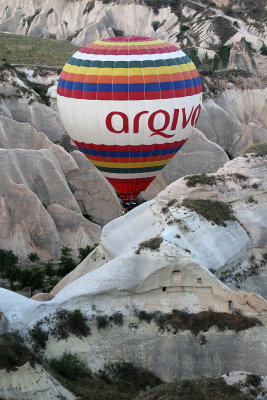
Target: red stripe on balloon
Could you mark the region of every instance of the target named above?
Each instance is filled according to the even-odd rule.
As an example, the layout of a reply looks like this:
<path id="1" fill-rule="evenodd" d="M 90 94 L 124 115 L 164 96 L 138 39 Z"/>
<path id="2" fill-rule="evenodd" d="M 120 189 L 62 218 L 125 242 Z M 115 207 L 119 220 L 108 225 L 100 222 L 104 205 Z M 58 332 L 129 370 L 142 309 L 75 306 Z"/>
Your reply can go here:
<path id="1" fill-rule="evenodd" d="M 104 92 L 88 91 L 84 91 L 69 89 L 62 88 L 58 86 L 57 93 L 62 96 L 67 97 L 79 99 L 98 100 L 119 100 L 117 101 L 126 100 L 149 100 L 160 99 L 177 98 L 189 96 L 201 93 L 202 91 L 202 86 L 201 84 L 194 87 L 184 89 L 166 90 L 157 91 L 135 92 Z"/>
<path id="2" fill-rule="evenodd" d="M 186 139 L 169 143 L 158 144 L 146 145 L 126 145 L 122 146 L 118 145 L 109 145 L 89 143 L 80 142 L 73 140 L 74 143 L 79 147 L 90 150 L 105 151 L 111 152 L 114 151 L 122 152 L 129 151 L 137 151 L 144 150 L 142 151 L 159 150 L 168 149 L 183 146 L 187 140 L 187 137 Z"/>
<path id="3" fill-rule="evenodd" d="M 154 179 L 155 177 L 156 176 L 152 177 L 143 178 L 125 179 L 119 179 L 106 177 L 106 178 L 115 189 L 123 200 L 128 200 L 133 199 L 142 191 L 146 190 L 146 189 Z"/>
<path id="4" fill-rule="evenodd" d="M 105 49 L 89 47 L 84 47 L 79 50 L 79 52 L 89 54 L 110 55 L 136 55 L 151 54 L 168 53 L 177 51 L 177 47 L 173 46 L 161 47 L 156 47 L 149 49 L 141 49 L 140 47 L 137 49 L 119 50 L 119 48 L 115 49 L 113 48 L 116 46 L 112 46 L 112 49 Z M 103 47 L 105 46 L 100 46 Z"/>

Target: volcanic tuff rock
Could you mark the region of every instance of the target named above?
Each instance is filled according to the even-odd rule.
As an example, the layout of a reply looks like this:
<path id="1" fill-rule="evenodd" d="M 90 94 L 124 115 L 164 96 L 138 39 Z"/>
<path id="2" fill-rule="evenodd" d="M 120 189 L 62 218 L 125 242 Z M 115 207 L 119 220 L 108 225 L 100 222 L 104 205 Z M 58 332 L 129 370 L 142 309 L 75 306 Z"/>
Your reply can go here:
<path id="1" fill-rule="evenodd" d="M 132 291 L 141 278 L 141 266 L 146 265 L 146 277 L 159 267 L 157 263 L 162 267 L 171 260 L 179 266 L 183 257 L 206 268 L 221 271 L 228 270 L 242 262 L 256 248 L 260 255 L 264 253 L 267 244 L 266 195 L 267 185 L 265 173 L 267 163 L 260 157 L 247 156 L 239 158 L 225 164 L 216 174 L 212 174 L 214 181 L 212 186 L 201 184 L 191 188 L 187 187 L 185 179 L 180 179 L 170 185 L 158 195 L 156 200 L 141 205 L 124 216 L 112 221 L 103 228 L 101 242 L 97 249 L 79 266 L 54 288 L 53 294 L 57 293 L 61 302 L 70 292 L 70 287 L 73 295 L 81 295 L 90 292 L 95 295 L 107 291 L 122 290 L 126 289 Z M 228 202 L 232 204 L 237 220 L 228 222 L 226 228 L 207 221 L 193 212 L 178 206 L 185 197 L 216 200 Z M 134 252 L 139 243 L 160 235 L 163 239 L 159 253 L 143 249 L 138 256 Z M 177 204 L 170 207 L 166 206 L 169 200 L 177 199 Z M 72 286 L 66 286 L 66 291 L 61 289 L 70 282 Z M 125 279 L 126 265 L 128 273 Z M 120 276 L 122 269 L 124 273 Z M 75 280 L 80 276 L 79 281 Z M 166 210 L 162 211 L 165 206 Z"/>
<path id="2" fill-rule="evenodd" d="M 241 155 L 250 146 L 257 143 L 267 142 L 267 105 L 266 101 L 267 89 L 241 90 L 233 89 L 235 90 L 226 90 L 217 98 L 213 100 L 206 100 L 203 104 L 198 123 L 198 129 L 205 134 L 206 138 L 216 143 L 224 149 L 235 156 Z"/>
<path id="3" fill-rule="evenodd" d="M 33 368 L 28 362 L 14 371 L 0 370 L 0 396 L 4 399 L 10 399 L 53 400 L 59 398 L 70 400 L 74 400 L 76 397 L 65 388 L 47 371 L 40 364 L 36 364 Z"/>
<path id="4" fill-rule="evenodd" d="M 256 74 L 257 74 L 257 67 L 250 47 L 247 42 L 245 38 L 243 37 L 240 41 L 240 42 L 235 43 L 233 47 L 231 48 L 230 53 L 229 63 L 227 68 L 231 70 L 232 69 L 240 69 L 251 72 L 251 73 Z"/>
<path id="5" fill-rule="evenodd" d="M 1 169 L 3 178 L 2 183 L 2 190 L 9 188 L 9 183 L 4 184 L 7 175 L 12 172 L 11 182 L 26 184 L 28 193 L 33 192 L 38 198 L 34 199 L 37 205 L 39 200 L 50 210 L 49 206 L 56 204 L 65 208 L 52 212 L 53 218 L 58 215 L 56 219 L 62 238 L 55 240 L 53 252 L 50 248 L 52 244 L 49 244 L 47 249 L 43 245 L 43 250 L 55 257 L 59 247 L 63 242 L 73 248 L 84 247 L 87 243 L 93 244 L 98 241 L 100 229 L 82 217 L 82 213 L 91 215 L 100 223 L 105 223 L 121 214 L 121 206 L 113 189 L 97 170 L 82 154 L 74 151 L 73 156 L 65 151 L 62 147 L 52 143 L 44 133 L 38 132 L 28 124 L 17 122 L 9 118 L 0 116 L 0 147 L 9 151 L 13 156 L 6 159 L 7 164 Z M 2 225 L 2 232 L 7 231 L 11 241 L 7 248 L 15 249 L 18 244 L 13 248 L 11 238 L 14 227 L 7 217 Z M 70 229 L 70 220 L 74 223 L 74 219 L 80 222 L 74 234 L 66 233 L 66 229 Z M 8 204 L 8 211 L 4 215 L 13 215 L 15 211 L 5 198 L 3 205 L 3 211 Z M 44 208 L 43 212 L 44 216 L 42 222 L 44 231 L 47 231 L 45 218 L 51 219 L 51 215 Z M 34 209 L 29 208 L 25 210 L 24 217 L 28 215 L 29 219 L 34 218 L 32 214 Z M 62 215 L 71 219 L 65 222 L 65 228 L 62 220 Z M 0 247 L 6 248 L 7 242 L 2 240 Z M 74 212 L 73 216 L 69 216 L 70 210 Z M 26 250 L 19 254 L 25 255 Z M 60 215 L 61 223 L 57 219 Z M 30 248 L 29 242 L 26 247 Z M 4 155 L 1 162 L 4 162 Z M 11 150 L 16 148 L 21 150 Z M 101 193 L 100 199 L 97 197 Z M 89 237 L 89 242 L 85 242 Z M 108 201 L 109 207 L 106 206 Z M 52 230 L 56 229 L 55 225 Z"/>
<path id="6" fill-rule="evenodd" d="M 35 101 L 29 105 L 28 102 L 18 99 L 1 99 L 2 113 L 6 116 L 18 122 L 27 123 L 29 124 L 38 131 L 43 133 L 53 142 L 59 142 L 64 134 L 66 133 L 58 114 L 53 110 L 49 107 L 44 104 Z"/>
<path id="7" fill-rule="evenodd" d="M 217 1 L 217 7 L 196 2 L 185 1 L 168 7 L 161 7 L 161 2 L 158 3 L 159 8 L 146 6 L 142 3 L 130 1 L 110 2 L 80 0 L 75 2 L 66 0 L 53 0 L 39 1 L 27 0 L 23 1 L 15 0 L 11 6 L 9 0 L 2 0 L 0 7 L 0 31 L 18 33 L 33 36 L 41 36 L 72 40 L 75 44 L 84 45 L 89 42 L 104 37 L 109 37 L 123 33 L 132 35 L 155 36 L 173 43 L 179 43 L 184 46 L 193 44 L 195 47 L 196 43 L 202 48 L 208 49 L 215 45 L 239 41 L 243 35 L 258 51 L 266 37 L 266 25 L 264 18 L 266 11 L 262 9 L 260 15 L 254 14 L 255 19 L 251 18 L 249 6 L 235 3 L 232 12 L 233 16 L 229 16 L 228 10 L 223 2 Z M 189 30 L 184 31 L 181 27 L 185 19 Z M 244 13 L 244 8 L 248 9 L 248 13 Z M 261 26 L 256 25 L 261 20 Z"/>
<path id="8" fill-rule="evenodd" d="M 171 161 L 167 165 L 162 172 L 163 177 L 167 183 L 173 182 L 183 176 L 196 173 L 208 173 L 213 172 L 226 163 L 229 159 L 224 150 L 217 144 L 207 139 L 203 133 L 196 129 L 195 128 L 194 132 L 179 152 L 176 157 L 173 157 Z"/>
<path id="9" fill-rule="evenodd" d="M 55 156 L 48 150 L 0 149 L 1 181 L 0 185 L 1 207 L 1 229 L 0 236 L 1 248 L 11 249 L 22 258 L 26 258 L 28 253 L 35 252 L 46 258 L 58 258 L 60 247 L 65 244 L 70 246 L 70 238 L 66 236 L 66 229 L 76 220 L 76 230 L 73 234 L 74 244 L 77 248 L 83 246 L 87 243 L 93 244 L 98 241 L 101 228 L 83 218 L 80 210 Z M 60 204 L 62 208 L 59 215 L 54 211 L 49 212 L 49 206 Z M 65 217 L 72 217 L 64 224 L 60 223 L 63 208 Z"/>
<path id="10" fill-rule="evenodd" d="M 98 170 L 95 167 L 81 152 L 76 150 L 71 153 L 71 155 L 78 165 L 79 170 L 74 170 L 74 169 L 67 174 L 67 178 L 70 183 L 76 199 L 83 213 L 93 216 L 96 221 L 102 225 L 104 225 L 113 219 L 121 215 L 122 209 L 120 202 L 114 189 Z"/>
<path id="11" fill-rule="evenodd" d="M 12 329 L 18 329 L 24 334 L 41 319 L 53 314 L 60 308 L 71 310 L 79 308 L 90 320 L 91 335 L 83 339 L 71 336 L 66 340 L 55 341 L 51 336 L 48 342 L 46 357 L 58 357 L 71 347 L 93 370 L 97 370 L 110 360 L 122 360 L 144 365 L 163 378 L 168 380 L 185 376 L 222 373 L 226 370 L 240 369 L 245 360 L 250 359 L 250 371 L 256 373 L 266 373 L 266 354 L 261 350 L 266 341 L 266 329 L 267 301 L 254 293 L 231 290 L 216 278 L 209 270 L 218 273 L 232 269 L 246 261 L 256 251 L 259 257 L 266 252 L 267 239 L 266 200 L 267 185 L 266 176 L 266 158 L 249 155 L 228 162 L 216 173 L 208 176 L 213 179 L 211 186 L 202 181 L 194 187 L 187 186 L 187 178 L 182 178 L 170 185 L 153 200 L 140 205 L 125 215 L 113 220 L 103 228 L 100 244 L 79 266 L 62 280 L 52 291 L 53 299 L 44 302 L 32 300 L 4 289 L 0 289 L 1 309 L 10 322 Z M 231 331 L 219 333 L 213 330 L 205 333 L 206 343 L 204 352 L 199 338 L 188 332 L 181 332 L 174 335 L 168 332 L 160 333 L 155 323 L 139 322 L 132 309 L 168 312 L 175 308 L 195 312 L 211 308 L 217 311 L 230 311 L 233 307 L 246 313 L 263 317 L 263 326 L 250 329 L 238 334 Z M 216 224 L 182 205 L 184 198 L 222 201 L 231 205 L 234 211 L 235 221 L 226 216 L 225 226 Z M 121 328 L 112 323 L 103 331 L 97 329 L 95 318 L 100 315 L 112 315 L 116 310 L 124 314 L 124 323 Z M 65 223 L 60 218 L 60 207 L 51 206 L 51 212 L 57 212 L 57 224 Z M 46 299 L 42 293 L 38 299 Z M 197 358 L 200 363 L 191 362 Z"/>

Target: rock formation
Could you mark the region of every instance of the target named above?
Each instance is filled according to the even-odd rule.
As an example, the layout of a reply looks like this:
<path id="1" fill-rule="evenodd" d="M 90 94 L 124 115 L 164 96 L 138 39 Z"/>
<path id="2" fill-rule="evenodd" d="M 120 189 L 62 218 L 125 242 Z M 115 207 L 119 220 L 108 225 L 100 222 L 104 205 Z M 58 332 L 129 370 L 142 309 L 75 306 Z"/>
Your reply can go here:
<path id="1" fill-rule="evenodd" d="M 8 0 L 2 0 L 0 10 L 0 31 L 16 33 L 33 36 L 39 36 L 70 40 L 77 45 L 84 45 L 89 42 L 104 37 L 116 36 L 123 33 L 132 35 L 155 36 L 173 43 L 177 42 L 183 45 L 195 45 L 197 39 L 200 47 L 208 50 L 215 45 L 238 42 L 243 35 L 258 51 L 265 39 L 266 22 L 264 20 L 264 9 L 261 17 L 262 29 L 258 28 L 253 19 L 249 19 L 249 16 L 240 13 L 247 6 L 242 4 L 235 4 L 233 10 L 238 15 L 237 20 L 226 13 L 225 1 L 217 1 L 217 7 L 193 2 L 178 3 L 171 7 L 149 7 L 143 3 L 138 3 L 130 1 L 124 1 L 119 3 L 88 0 L 72 1 L 64 0 L 60 1 L 46 0 L 40 3 L 29 0 L 22 3 L 18 0 L 14 1 L 11 6 Z M 186 23 L 189 29 L 185 34 L 183 27 L 182 18 L 186 18 Z M 244 19 L 239 19 L 241 14 Z"/>
<path id="2" fill-rule="evenodd" d="M 216 171 L 229 160 L 224 150 L 217 144 L 207 139 L 205 135 L 197 129 L 194 132 L 182 148 L 172 160 L 167 165 L 162 172 L 163 177 L 167 183 L 170 183 L 185 175 L 201 173 L 208 173 Z"/>
<path id="3" fill-rule="evenodd" d="M 243 70 L 248 71 L 254 74 L 257 74 L 257 67 L 255 61 L 253 57 L 252 51 L 250 47 L 245 38 L 244 36 L 240 41 L 234 44 L 230 51 L 230 55 L 229 60 L 228 69 L 239 69 Z"/>
<path id="4" fill-rule="evenodd" d="M 61 147 L 52 143 L 44 133 L 38 132 L 28 124 L 17 122 L 9 118 L 0 116 L 0 140 L 2 169 L 1 184 L 2 201 L 1 206 L 2 223 L 0 247 L 12 249 L 19 254 L 25 256 L 32 251 L 37 251 L 40 255 L 50 258 L 56 258 L 60 247 L 63 243 L 75 249 L 91 244 L 98 243 L 100 228 L 83 218 L 81 214 L 90 215 L 99 223 L 104 224 L 121 214 L 121 206 L 113 189 L 97 170 L 85 157 L 76 151 L 71 155 Z M 26 225 L 31 233 L 32 227 L 28 226 L 29 221 L 35 221 L 39 220 L 39 231 L 34 231 L 32 240 L 28 235 Z M 21 197 L 20 190 L 24 191 L 25 196 L 23 213 L 18 216 L 17 207 Z M 43 235 L 42 245 L 37 245 L 39 235 Z M 72 234 L 70 227 L 76 227 Z M 17 190 L 15 184 L 20 185 Z"/>
<path id="5" fill-rule="evenodd" d="M 255 252 L 258 257 L 264 257 L 267 242 L 266 199 L 267 184 L 266 177 L 266 158 L 248 154 L 227 163 L 214 174 L 186 177 L 172 183 L 153 200 L 142 204 L 125 215 L 113 220 L 103 228 L 100 245 L 73 271 L 60 282 L 51 293 L 52 300 L 42 294 L 37 297 L 40 301 L 29 299 L 4 289 L 0 289 L 1 309 L 8 320 L 12 330 L 18 329 L 24 334 L 39 321 L 54 314 L 60 308 L 69 310 L 80 309 L 90 320 L 91 335 L 84 339 L 71 335 L 67 341 L 50 338 L 47 344 L 46 354 L 47 358 L 58 357 L 70 348 L 82 358 L 93 370 L 97 370 L 110 360 L 123 360 L 146 366 L 162 378 L 168 380 L 180 377 L 222 373 L 226 370 L 240 370 L 245 360 L 250 359 L 250 373 L 266 373 L 266 356 L 261 348 L 266 341 L 266 327 L 267 303 L 264 298 L 252 292 L 236 291 L 227 287 L 214 276 L 245 264 Z M 239 309 L 247 315 L 260 316 L 263 325 L 237 334 L 232 331 L 217 332 L 213 329 L 205 333 L 205 352 L 199 337 L 187 332 L 180 332 L 175 335 L 171 332 L 160 333 L 155 323 L 141 322 L 136 315 L 136 310 L 169 312 L 174 309 L 196 312 L 211 309 L 220 312 L 230 312 L 234 309 Z M 208 201 L 220 201 L 232 207 L 234 215 L 229 208 L 221 223 L 216 219 L 218 215 L 213 215 L 210 219 L 183 203 L 186 198 L 205 202 L 207 208 L 213 207 Z M 109 341 L 102 339 L 107 333 L 97 328 L 97 316 L 101 315 L 108 320 L 117 310 L 123 314 L 124 324 L 119 327 L 112 323 L 107 326 Z M 56 213 L 55 221 L 66 235 L 64 219 L 60 219 L 61 207 L 51 205 L 51 214 Z M 217 353 L 215 364 L 212 358 Z M 47 318 L 43 326 L 47 327 Z"/>
<path id="6" fill-rule="evenodd" d="M 67 400 L 74 400 L 76 397 L 65 388 L 47 371 L 40 364 L 36 364 L 34 367 L 27 363 L 13 371 L 0 370 L 0 396 L 4 399 L 26 399 L 37 400 L 41 399 L 46 400 L 53 400 L 57 398 L 63 398 Z"/>
<path id="7" fill-rule="evenodd" d="M 204 102 L 198 123 L 198 129 L 205 134 L 206 138 L 216 143 L 235 157 L 244 153 L 247 148 L 254 144 L 267 142 L 267 128 L 266 97 L 267 89 L 243 90 L 238 90 L 225 90 L 219 97 L 214 100 L 208 100 Z"/>

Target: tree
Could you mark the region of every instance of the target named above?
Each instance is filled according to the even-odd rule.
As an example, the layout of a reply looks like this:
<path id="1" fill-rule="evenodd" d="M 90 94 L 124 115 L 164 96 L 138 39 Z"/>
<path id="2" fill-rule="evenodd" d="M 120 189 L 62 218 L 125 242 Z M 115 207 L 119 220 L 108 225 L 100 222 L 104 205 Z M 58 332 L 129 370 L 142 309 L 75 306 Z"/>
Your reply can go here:
<path id="1" fill-rule="evenodd" d="M 11 289 L 14 289 L 14 283 L 18 281 L 21 270 L 17 265 L 9 265 L 11 266 L 7 266 L 1 274 L 1 277 L 7 280 Z"/>
<path id="2" fill-rule="evenodd" d="M 35 290 L 39 290 L 43 287 L 44 279 L 44 273 L 37 267 L 31 267 L 33 268 L 28 268 L 20 271 L 20 273 L 18 277 L 19 285 L 20 289 L 24 289 L 28 291 L 30 291 L 30 297 L 32 297 Z"/>
<path id="3" fill-rule="evenodd" d="M 196 48 L 192 48 L 190 53 L 190 57 L 193 62 L 197 68 L 199 67 L 200 63 L 200 61 L 198 57 L 198 52 Z"/>
<path id="4" fill-rule="evenodd" d="M 97 244 L 95 244 L 92 246 L 87 245 L 85 248 L 78 248 L 79 253 L 79 257 L 78 257 L 81 263 L 97 246 Z"/>
<path id="5" fill-rule="evenodd" d="M 20 267 L 17 266 L 18 261 L 18 257 L 14 254 L 12 250 L 8 250 L 0 249 L 0 276 L 5 279 L 7 279 L 11 288 L 13 288 L 13 284 L 17 281 L 17 278 L 20 272 Z"/>
<path id="6" fill-rule="evenodd" d="M 18 261 L 18 257 L 14 254 L 12 250 L 8 250 L 0 249 L 0 272 L 4 271 L 6 268 L 11 267 L 16 265 Z"/>
<path id="7" fill-rule="evenodd" d="M 36 261 L 40 260 L 40 258 L 36 252 L 31 252 L 33 253 L 29 253 L 27 256 L 29 260 L 33 262 Z"/>
<path id="8" fill-rule="evenodd" d="M 267 47 L 263 42 L 263 44 L 260 49 L 261 53 L 261 54 L 266 56 L 267 54 Z"/>
<path id="9" fill-rule="evenodd" d="M 219 49 L 219 53 L 222 63 L 222 64 L 225 68 L 228 64 L 230 55 L 230 47 L 228 46 L 221 46 Z"/>
<path id="10" fill-rule="evenodd" d="M 216 71 L 218 69 L 220 61 L 219 57 L 216 53 L 213 60 L 213 71 Z"/>
<path id="11" fill-rule="evenodd" d="M 61 277 L 63 277 L 73 270 L 76 266 L 76 264 L 74 260 L 72 259 L 71 254 L 70 254 L 72 250 L 69 248 L 65 246 L 63 246 L 60 251 L 61 251 L 61 255 L 60 262 L 58 266 L 57 275 Z"/>

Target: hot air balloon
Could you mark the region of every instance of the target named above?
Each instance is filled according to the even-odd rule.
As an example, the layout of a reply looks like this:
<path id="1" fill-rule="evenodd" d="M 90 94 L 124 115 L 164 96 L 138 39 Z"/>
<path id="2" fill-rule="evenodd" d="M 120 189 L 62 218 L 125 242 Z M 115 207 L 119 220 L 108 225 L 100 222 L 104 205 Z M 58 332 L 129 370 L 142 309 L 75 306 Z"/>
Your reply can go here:
<path id="1" fill-rule="evenodd" d="M 130 36 L 124 36 L 98 40 L 83 47 L 72 56 L 65 65 L 61 73 L 57 90 L 58 109 L 65 128 L 76 145 L 103 174 L 124 201 L 135 199 L 140 192 L 144 191 L 162 169 L 181 148 L 187 140 L 196 125 L 201 109 L 202 87 L 199 75 L 194 64 L 186 54 L 175 46 L 157 38 Z"/>

